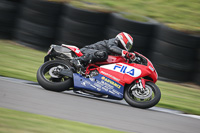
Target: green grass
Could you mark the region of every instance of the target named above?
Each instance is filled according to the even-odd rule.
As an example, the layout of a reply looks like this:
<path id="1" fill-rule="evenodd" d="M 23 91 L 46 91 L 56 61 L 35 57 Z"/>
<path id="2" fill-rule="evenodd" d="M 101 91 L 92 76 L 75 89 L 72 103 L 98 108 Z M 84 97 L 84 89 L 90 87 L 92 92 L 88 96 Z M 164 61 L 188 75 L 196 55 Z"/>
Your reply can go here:
<path id="1" fill-rule="evenodd" d="M 42 52 L 32 49 L 21 46 L 18 45 L 13 42 L 9 41 L 0 41 L 0 63 L 1 61 L 0 68 L 0 75 L 9 77 L 13 77 L 23 79 L 34 81 L 36 81 L 36 74 L 37 70 L 43 63 L 43 59 L 46 53 L 44 52 Z"/>
<path id="2" fill-rule="evenodd" d="M 105 5 L 118 10 L 119 11 L 126 12 L 130 13 L 134 15 L 135 14 L 146 16 L 154 19 L 167 25 L 171 27 L 182 31 L 196 34 L 200 34 L 200 5 L 200 1 L 198 0 L 84 0 L 87 1 L 93 2 Z"/>
<path id="3" fill-rule="evenodd" d="M 105 12 L 110 13 L 108 12 L 112 12 L 115 11 L 107 6 L 99 5 L 98 5 L 94 3 L 83 2 L 79 1 L 71 1 L 70 4 L 76 7 L 87 10 L 95 11 L 99 12 L 97 11 L 101 12 Z"/>
<path id="4" fill-rule="evenodd" d="M 200 1 L 198 0 L 80 0 L 83 1 L 103 5 L 112 9 L 113 10 L 120 12 L 126 12 L 131 14 L 134 16 L 135 14 L 144 16 L 152 18 L 169 26 L 175 29 L 188 33 L 196 34 L 200 35 L 200 6 Z M 52 0 L 55 1 L 71 1 L 69 0 Z M 75 0 L 71 0 L 72 2 Z"/>
<path id="5" fill-rule="evenodd" d="M 11 110 L 10 109 L 0 108 L 0 133 L 123 133 L 123 132 L 106 128 L 102 127 L 94 126 L 87 124 L 65 120 L 40 115 L 23 112 Z"/>
<path id="6" fill-rule="evenodd" d="M 187 87 L 173 83 L 163 82 L 164 81 L 159 81 L 158 80 L 157 85 L 161 90 L 162 96 L 161 95 L 161 100 L 157 106 L 167 108 L 183 111 L 183 112 L 192 114 L 196 114 L 200 115 L 200 88 L 199 86 L 195 86 L 195 88 Z"/>
<path id="7" fill-rule="evenodd" d="M 22 46 L 10 41 L 0 41 L 0 75 L 4 76 L 11 77 L 28 80 L 32 81 L 36 81 L 36 74 L 37 70 L 43 63 L 43 58 L 46 54 L 46 53 Z M 196 114 L 200 115 L 200 89 L 190 88 L 192 87 L 187 87 L 173 83 L 158 81 L 157 84 L 160 89 L 161 89 L 162 95 L 161 100 L 157 106 L 167 108 L 173 109 L 180 110 L 186 113 Z"/>

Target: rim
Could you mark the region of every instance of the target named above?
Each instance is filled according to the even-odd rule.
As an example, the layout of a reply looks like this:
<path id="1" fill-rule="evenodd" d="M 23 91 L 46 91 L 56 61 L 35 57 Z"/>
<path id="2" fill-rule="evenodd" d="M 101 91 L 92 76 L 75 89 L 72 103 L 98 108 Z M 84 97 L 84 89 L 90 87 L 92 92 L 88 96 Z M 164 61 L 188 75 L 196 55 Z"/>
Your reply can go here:
<path id="1" fill-rule="evenodd" d="M 58 71 L 57 70 L 58 68 L 62 69 L 62 68 L 66 69 L 70 69 L 68 68 L 70 67 L 65 64 L 61 63 L 52 63 L 54 64 L 50 64 L 45 67 L 42 72 L 42 75 L 47 81 L 52 82 L 63 82 L 67 80 L 68 79 L 70 78 L 66 76 L 62 76 L 58 75 Z"/>
<path id="2" fill-rule="evenodd" d="M 133 86 L 129 88 L 128 93 L 129 99 L 130 97 L 132 101 L 133 100 L 137 102 L 147 102 L 152 101 L 155 97 L 155 90 L 151 86 L 146 84 L 145 86 L 145 90 L 143 91 L 141 91 L 141 89 L 136 87 L 136 85 L 133 85 Z"/>

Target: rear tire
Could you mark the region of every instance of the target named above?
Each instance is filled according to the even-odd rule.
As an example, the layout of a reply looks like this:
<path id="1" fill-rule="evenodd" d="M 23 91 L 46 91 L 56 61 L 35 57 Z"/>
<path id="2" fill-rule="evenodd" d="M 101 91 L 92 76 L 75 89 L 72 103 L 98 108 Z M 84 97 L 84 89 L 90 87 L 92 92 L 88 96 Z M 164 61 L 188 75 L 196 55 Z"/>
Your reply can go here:
<path id="1" fill-rule="evenodd" d="M 37 80 L 38 82 L 44 89 L 57 92 L 61 92 L 66 90 L 70 90 L 68 89 L 73 86 L 73 82 L 72 78 L 61 76 L 58 75 L 58 77 L 52 77 L 51 74 L 49 74 L 51 70 L 55 67 L 60 66 L 64 67 L 66 69 L 71 67 L 68 61 L 60 60 L 52 60 L 54 61 L 49 61 L 45 63 L 38 69 L 37 74 Z"/>
<path id="2" fill-rule="evenodd" d="M 125 92 L 124 97 L 126 102 L 130 105 L 134 107 L 145 109 L 145 108 L 149 108 L 154 106 L 159 102 L 161 97 L 161 93 L 159 89 L 154 83 L 150 82 L 146 82 L 146 84 L 145 89 L 147 90 L 148 89 L 151 94 L 149 92 L 149 96 L 148 95 L 144 97 L 150 97 L 146 99 L 142 100 L 139 98 L 137 97 L 141 97 L 144 95 L 139 95 L 139 92 L 138 94 L 137 92 L 138 96 L 136 96 L 136 92 L 135 94 L 137 88 L 133 88 L 134 84 L 132 84 L 128 85 L 125 89 Z"/>

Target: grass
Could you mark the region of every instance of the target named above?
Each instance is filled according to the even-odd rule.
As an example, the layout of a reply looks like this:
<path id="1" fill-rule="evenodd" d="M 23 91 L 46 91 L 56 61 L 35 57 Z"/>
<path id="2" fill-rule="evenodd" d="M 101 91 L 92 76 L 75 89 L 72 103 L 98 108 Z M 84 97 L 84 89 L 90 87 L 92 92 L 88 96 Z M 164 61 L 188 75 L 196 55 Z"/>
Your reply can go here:
<path id="1" fill-rule="evenodd" d="M 200 1 L 198 0 L 81 0 L 81 1 L 99 4 L 110 8 L 113 10 L 120 12 L 126 12 L 131 14 L 134 16 L 136 13 L 136 15 L 140 15 L 152 18 L 173 28 L 187 33 L 197 34 L 200 35 L 200 6 Z M 69 0 L 52 0 L 55 1 L 65 1 L 69 2 Z M 137 19 L 138 18 L 133 17 L 133 19 Z M 76 0 L 71 0 L 72 2 Z"/>
<path id="2" fill-rule="evenodd" d="M 184 112 L 187 113 L 200 115 L 200 88 L 198 85 L 199 89 L 195 88 L 187 87 L 173 83 L 166 82 L 160 81 L 159 82 L 158 80 L 157 85 L 161 90 L 161 95 L 162 93 L 161 99 L 158 105 L 156 106 L 172 109 L 179 110 Z"/>
<path id="3" fill-rule="evenodd" d="M 0 75 L 3 76 L 11 77 L 28 80 L 32 81 L 36 81 L 36 74 L 37 70 L 43 63 L 43 58 L 46 54 L 46 53 L 22 46 L 10 41 L 0 41 L 0 63 L 1 61 L 0 68 Z M 192 87 L 187 87 L 173 83 L 164 82 L 162 81 L 158 81 L 157 84 L 159 88 L 160 88 L 162 93 L 162 97 L 161 100 L 157 106 L 167 108 L 174 109 L 182 111 L 186 113 L 196 114 L 200 115 L 200 89 L 190 88 Z"/>
<path id="4" fill-rule="evenodd" d="M 0 41 L 0 63 L 1 61 L 0 70 L 0 75 L 9 77 L 13 77 L 27 80 L 36 81 L 36 74 L 37 70 L 43 63 L 43 59 L 46 53 L 44 52 L 40 52 L 33 49 L 27 48 L 23 46 L 20 46 L 13 42 L 9 41 Z"/>
<path id="5" fill-rule="evenodd" d="M 198 0 L 147 0 L 122 0 L 124 1 L 116 0 L 87 0 L 85 1 L 90 1 L 108 6 L 109 6 L 118 10 L 118 11 L 127 12 L 132 14 L 136 14 L 146 16 L 152 18 L 169 26 L 178 30 L 191 33 L 198 34 L 200 35 L 200 6 L 200 1 Z"/>
<path id="6" fill-rule="evenodd" d="M 36 133 L 34 132 L 41 133 L 123 133 L 123 132 L 106 128 L 102 127 L 93 126 L 91 125 L 78 122 L 76 122 L 49 117 L 40 115 L 23 112 L 11 110 L 10 109 L 0 108 L 0 133 Z"/>
<path id="7" fill-rule="evenodd" d="M 71 1 L 70 4 L 79 8 L 85 9 L 86 10 L 90 10 L 100 12 L 106 12 L 107 13 L 115 11 L 111 9 L 106 6 L 100 5 L 98 5 L 94 3 L 88 2 L 90 3 L 86 2 L 76 1 Z"/>

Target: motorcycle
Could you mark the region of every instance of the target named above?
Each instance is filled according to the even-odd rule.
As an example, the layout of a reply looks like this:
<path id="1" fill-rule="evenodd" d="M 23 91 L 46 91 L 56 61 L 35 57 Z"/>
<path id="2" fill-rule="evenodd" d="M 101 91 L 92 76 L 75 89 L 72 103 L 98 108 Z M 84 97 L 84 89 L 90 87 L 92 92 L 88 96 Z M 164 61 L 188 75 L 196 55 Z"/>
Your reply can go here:
<path id="1" fill-rule="evenodd" d="M 136 58 L 141 60 L 137 62 L 130 59 L 127 59 L 121 56 L 117 56 L 109 55 L 106 61 L 91 63 L 87 64 L 84 71 L 80 69 L 80 70 L 74 72 L 70 63 L 70 60 L 76 57 L 79 57 L 83 55 L 78 47 L 69 45 L 62 44 L 61 46 L 57 45 L 51 45 L 49 50 L 47 54 L 44 59 L 44 64 L 38 69 L 37 74 L 37 81 L 44 89 L 57 92 L 68 91 L 73 91 L 77 93 L 83 92 L 97 97 L 108 98 L 118 100 L 124 100 L 131 106 L 144 109 L 152 107 L 156 105 L 160 101 L 161 95 L 160 89 L 155 84 L 157 80 L 158 75 L 151 61 L 141 54 L 136 52 Z"/>

